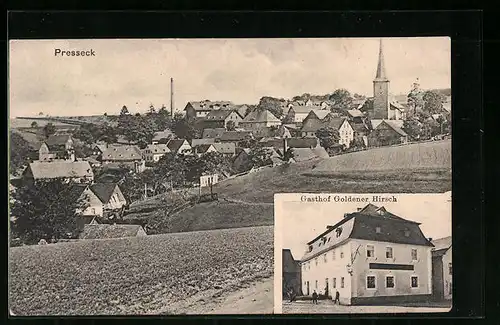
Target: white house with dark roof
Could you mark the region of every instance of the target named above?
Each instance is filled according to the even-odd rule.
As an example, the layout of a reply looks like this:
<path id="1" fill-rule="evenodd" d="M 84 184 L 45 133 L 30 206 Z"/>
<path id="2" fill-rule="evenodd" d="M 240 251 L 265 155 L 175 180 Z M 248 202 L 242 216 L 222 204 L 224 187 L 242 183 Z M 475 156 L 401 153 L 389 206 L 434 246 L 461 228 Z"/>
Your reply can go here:
<path id="1" fill-rule="evenodd" d="M 432 288 L 432 252 L 433 244 L 423 235 L 419 223 L 404 219 L 382 208 L 369 204 L 355 212 L 346 213 L 341 221 L 330 227 L 307 243 L 306 252 L 301 260 L 302 274 L 302 290 L 305 295 L 310 295 L 315 291 L 335 298 L 335 291 L 339 290 L 341 303 L 346 305 L 418 301 L 427 301 L 431 298 Z"/>
<path id="2" fill-rule="evenodd" d="M 99 199 L 102 204 L 103 210 L 109 210 L 111 211 L 120 209 L 127 204 L 127 202 L 118 184 L 114 183 L 94 183 L 89 188 Z"/>
<path id="3" fill-rule="evenodd" d="M 438 299 L 443 299 L 448 300 L 452 299 L 453 291 L 452 252 L 452 240 L 451 236 L 437 239 L 431 241 L 434 246 L 432 253 L 432 262 L 433 284 L 433 295 Z"/>
<path id="4" fill-rule="evenodd" d="M 281 120 L 274 116 L 270 111 L 266 110 L 255 109 L 251 112 L 239 123 L 240 127 L 246 130 L 251 130 L 264 128 L 281 125 Z"/>
<path id="5" fill-rule="evenodd" d="M 191 101 L 187 103 L 184 110 L 186 113 L 186 118 L 190 119 L 197 118 L 203 118 L 207 116 L 211 111 L 218 110 L 237 109 L 233 103 L 229 101 L 216 101 L 205 100 L 201 101 Z"/>
<path id="6" fill-rule="evenodd" d="M 115 146 L 108 146 L 106 149 L 98 158 L 104 166 L 108 165 L 119 166 L 125 166 L 138 173 L 144 171 L 145 167 L 145 162 L 141 151 L 139 147 L 135 145 L 117 145 Z"/>
<path id="7" fill-rule="evenodd" d="M 288 111 L 286 119 L 291 123 L 302 123 L 311 112 L 314 112 L 319 119 L 323 119 L 330 111 L 326 109 L 321 109 L 317 106 L 313 105 L 308 106 L 296 105 L 291 105 Z"/>
<path id="8" fill-rule="evenodd" d="M 238 126 L 243 119 L 239 113 L 235 110 L 212 110 L 204 117 L 203 122 L 204 128 L 227 128 L 227 125 L 231 120 L 234 124 L 234 126 Z"/>
<path id="9" fill-rule="evenodd" d="M 142 150 L 144 160 L 147 162 L 158 162 L 162 156 L 166 154 L 171 152 L 168 146 L 168 144 L 151 144 L 146 147 L 146 148 Z"/>
<path id="10" fill-rule="evenodd" d="M 178 154 L 190 154 L 192 151 L 192 147 L 187 140 L 183 139 L 173 139 L 169 141 L 167 145 L 170 150 L 170 152 Z"/>
<path id="11" fill-rule="evenodd" d="M 66 134 L 67 135 L 53 135 L 49 136 L 46 140 L 41 143 L 39 150 L 39 161 L 49 161 L 59 159 L 63 159 L 73 161 L 75 160 L 74 149 L 74 141 L 71 136 Z"/>

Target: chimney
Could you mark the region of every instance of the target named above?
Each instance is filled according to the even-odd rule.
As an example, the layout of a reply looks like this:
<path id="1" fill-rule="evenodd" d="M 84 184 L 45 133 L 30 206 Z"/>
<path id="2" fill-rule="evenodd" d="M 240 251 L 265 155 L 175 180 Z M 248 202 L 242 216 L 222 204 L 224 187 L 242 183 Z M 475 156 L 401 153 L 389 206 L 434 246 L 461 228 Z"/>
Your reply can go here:
<path id="1" fill-rule="evenodd" d="M 174 97 L 173 82 L 173 78 L 171 78 L 171 92 L 170 96 L 171 94 L 170 102 L 171 114 L 171 118 L 173 118 L 174 114 Z"/>
<path id="2" fill-rule="evenodd" d="M 362 210 L 363 209 L 358 207 L 357 210 L 358 212 Z"/>
<path id="3" fill-rule="evenodd" d="M 429 237 L 428 240 L 429 241 L 431 242 L 433 239 L 432 237 Z"/>

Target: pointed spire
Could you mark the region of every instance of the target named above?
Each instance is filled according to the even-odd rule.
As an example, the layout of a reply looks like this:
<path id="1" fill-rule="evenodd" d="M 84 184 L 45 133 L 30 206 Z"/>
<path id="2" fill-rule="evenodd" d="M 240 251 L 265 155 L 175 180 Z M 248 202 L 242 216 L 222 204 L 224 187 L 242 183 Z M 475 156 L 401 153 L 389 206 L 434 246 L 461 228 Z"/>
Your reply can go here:
<path id="1" fill-rule="evenodd" d="M 386 74 L 385 69 L 385 65 L 383 52 L 383 48 L 382 39 L 380 39 L 380 43 L 379 56 L 378 62 L 377 71 L 375 79 L 378 80 L 388 80 Z"/>

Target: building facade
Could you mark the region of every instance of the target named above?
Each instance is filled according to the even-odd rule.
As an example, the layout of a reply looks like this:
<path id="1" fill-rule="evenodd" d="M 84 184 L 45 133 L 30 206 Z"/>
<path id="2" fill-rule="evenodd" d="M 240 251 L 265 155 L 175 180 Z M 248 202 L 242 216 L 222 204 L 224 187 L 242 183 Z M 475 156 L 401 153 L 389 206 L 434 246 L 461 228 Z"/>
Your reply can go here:
<path id="1" fill-rule="evenodd" d="M 301 260 L 302 274 L 302 289 L 304 294 L 310 295 L 315 291 L 319 294 L 335 297 L 335 291 L 339 290 L 341 303 L 349 305 L 354 304 L 381 304 L 390 302 L 425 301 L 431 297 L 432 289 L 432 245 L 422 234 L 418 223 L 401 218 L 380 207 L 370 204 L 354 213 L 346 214 L 342 220 L 333 226 L 328 226 L 327 230 L 308 243 L 307 252 Z"/>
<path id="2" fill-rule="evenodd" d="M 432 241 L 435 247 L 432 252 L 433 292 L 435 298 L 439 300 L 451 300 L 453 295 L 452 262 L 452 247 L 451 236 Z"/>

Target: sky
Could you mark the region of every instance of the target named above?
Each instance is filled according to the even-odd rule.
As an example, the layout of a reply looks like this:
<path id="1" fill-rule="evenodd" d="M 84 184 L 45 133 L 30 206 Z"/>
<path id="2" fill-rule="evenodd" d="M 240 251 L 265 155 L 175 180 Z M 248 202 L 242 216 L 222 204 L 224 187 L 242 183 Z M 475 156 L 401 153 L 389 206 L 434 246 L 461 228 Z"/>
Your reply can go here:
<path id="1" fill-rule="evenodd" d="M 205 100 L 228 100 L 238 104 L 257 104 L 262 96 L 288 98 L 305 93 L 318 94 L 330 93 L 339 88 L 345 88 L 352 92 L 372 96 L 372 81 L 375 75 L 379 48 L 379 38 L 336 38 L 290 39 L 137 39 L 47 40 L 12 40 L 9 44 L 9 109 L 11 117 L 36 115 L 40 112 L 55 116 L 117 114 L 124 104 L 132 113 L 145 112 L 151 103 L 157 107 L 170 106 L 170 78 L 174 78 L 174 106 L 176 111 L 182 111 L 188 101 Z M 394 94 L 407 93 L 415 79 L 419 78 L 422 89 L 451 88 L 451 43 L 448 37 L 382 39 L 387 74 L 391 82 L 390 91 Z M 67 50 L 95 50 L 95 57 L 63 57 L 54 55 L 56 49 Z"/>
<path id="2" fill-rule="evenodd" d="M 276 241 L 281 236 L 282 248 L 290 248 L 295 259 L 301 259 L 305 252 L 307 243 L 326 230 L 326 225 L 333 225 L 343 219 L 344 213 L 352 213 L 369 203 L 314 203 L 300 202 L 300 194 L 285 194 L 275 196 L 275 204 L 277 208 L 275 218 L 281 220 L 276 223 L 282 226 L 276 226 L 275 231 L 279 232 L 280 236 L 275 236 Z M 406 219 L 421 223 L 420 228 L 425 236 L 436 239 L 451 236 L 451 191 L 443 194 L 396 194 L 398 203 L 372 203 L 378 206 L 384 206 L 388 211 Z M 342 196 L 348 195 L 359 197 L 371 196 L 377 194 L 338 194 Z M 385 196 L 392 196 L 389 194 L 379 194 Z M 326 196 L 335 194 L 324 194 Z"/>

